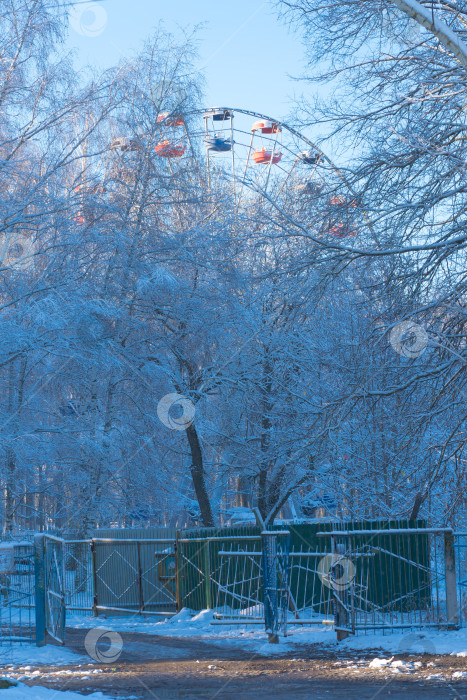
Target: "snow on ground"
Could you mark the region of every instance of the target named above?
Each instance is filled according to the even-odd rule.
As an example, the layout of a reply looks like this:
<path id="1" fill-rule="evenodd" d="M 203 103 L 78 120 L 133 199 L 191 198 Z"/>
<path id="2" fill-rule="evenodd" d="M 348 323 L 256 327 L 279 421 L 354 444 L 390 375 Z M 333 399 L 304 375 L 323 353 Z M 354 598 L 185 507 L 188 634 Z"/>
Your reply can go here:
<path id="1" fill-rule="evenodd" d="M 340 643 L 339 647 L 343 649 L 361 650 L 370 649 L 383 649 L 390 652 L 399 654 L 403 653 L 412 654 L 450 654 L 454 656 L 467 656 L 467 629 L 447 631 L 418 629 L 418 630 L 407 630 L 390 634 L 361 634 L 355 637 L 351 637 Z"/>
<path id="2" fill-rule="evenodd" d="M 11 687 L 3 691 L 2 700 L 52 700 L 53 698 L 56 700 L 83 700 L 84 696 L 80 694 L 70 691 L 60 691 L 39 686 L 29 687 L 19 682 L 16 687 Z M 110 696 L 105 695 L 99 691 L 85 696 L 94 700 L 110 700 Z"/>
<path id="3" fill-rule="evenodd" d="M 278 655 L 292 651 L 299 651 L 300 646 L 306 644 L 318 644 L 333 647 L 337 650 L 359 651 L 379 649 L 394 653 L 412 653 L 449 654 L 467 657 L 467 629 L 455 631 L 419 630 L 406 630 L 388 634 L 377 633 L 367 634 L 361 633 L 338 644 L 334 631 L 328 626 L 319 625 L 300 627 L 296 625 L 289 625 L 287 638 L 281 637 L 278 645 L 268 644 L 262 625 L 213 625 L 215 611 L 204 610 L 194 616 L 187 609 L 183 610 L 172 618 L 157 622 L 151 618 L 113 616 L 96 618 L 73 615 L 67 616 L 67 625 L 82 628 L 98 628 L 197 639 L 207 642 L 238 647 L 263 655 Z"/>
<path id="4" fill-rule="evenodd" d="M 79 656 L 71 651 L 62 647 L 54 646 L 37 647 L 32 644 L 22 646 L 0 646 L 0 668 L 3 670 L 5 666 L 12 665 L 49 665 L 53 666 L 66 665 L 72 665 L 82 663 L 89 663 L 89 656 Z"/>
<path id="5" fill-rule="evenodd" d="M 380 648 L 393 653 L 405 653 L 414 654 L 418 653 L 451 655 L 460 657 L 467 656 L 467 629 L 452 631 L 424 630 L 423 629 L 407 630 L 389 634 L 361 634 L 339 643 L 339 648 L 353 650 L 375 649 Z"/>

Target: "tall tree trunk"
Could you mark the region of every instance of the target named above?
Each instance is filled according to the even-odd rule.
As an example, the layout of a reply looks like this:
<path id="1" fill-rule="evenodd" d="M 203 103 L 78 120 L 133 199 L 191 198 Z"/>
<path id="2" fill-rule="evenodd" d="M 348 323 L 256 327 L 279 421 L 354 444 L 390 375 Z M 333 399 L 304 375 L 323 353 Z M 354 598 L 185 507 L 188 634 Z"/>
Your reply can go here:
<path id="1" fill-rule="evenodd" d="M 197 432 L 193 422 L 186 429 L 187 438 L 189 443 L 192 461 L 191 468 L 191 472 L 193 484 L 201 513 L 201 518 L 204 526 L 211 527 L 215 525 L 210 500 L 206 486 L 202 451 Z"/>
<path id="2" fill-rule="evenodd" d="M 417 520 L 419 512 L 429 493 L 425 492 L 426 493 L 418 493 L 416 494 L 414 502 L 411 513 L 408 520 Z"/>
<path id="3" fill-rule="evenodd" d="M 110 440 L 110 435 L 113 427 L 114 415 L 114 404 L 115 384 L 112 374 L 108 382 L 103 432 L 101 446 L 101 454 L 99 458 L 95 460 L 92 456 L 88 462 L 90 473 L 88 499 L 79 535 L 83 538 L 91 537 L 97 526 L 97 520 L 99 513 L 99 505 L 101 493 L 104 486 L 102 475 L 105 474 L 109 464 Z M 96 434 L 95 425 L 92 436 Z"/>
<path id="4" fill-rule="evenodd" d="M 8 449 L 7 464 L 6 500 L 5 515 L 5 522 L 4 529 L 7 536 L 11 535 L 13 528 L 13 523 L 15 511 L 15 486 L 16 464 L 16 459 L 12 450 Z"/>
<path id="5" fill-rule="evenodd" d="M 14 360 L 9 363 L 9 391 L 8 410 L 10 417 L 10 440 L 14 439 L 18 430 L 18 415 L 21 408 L 24 394 L 24 386 L 26 367 L 26 362 L 25 357 L 21 358 L 18 372 L 15 371 L 17 362 Z M 17 505 L 16 501 L 17 483 L 17 460 L 15 452 L 9 445 L 7 452 L 7 469 L 6 492 L 5 519 L 5 531 L 9 536 L 13 529 L 14 519 Z"/>

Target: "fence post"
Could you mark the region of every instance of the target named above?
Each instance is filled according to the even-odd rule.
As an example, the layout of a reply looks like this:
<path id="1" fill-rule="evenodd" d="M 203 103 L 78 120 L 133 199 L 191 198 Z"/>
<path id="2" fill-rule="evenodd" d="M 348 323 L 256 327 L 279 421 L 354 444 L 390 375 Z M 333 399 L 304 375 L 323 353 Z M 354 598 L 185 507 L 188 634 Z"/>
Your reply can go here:
<path id="1" fill-rule="evenodd" d="M 331 548 L 332 564 L 330 572 L 330 578 L 332 589 L 334 608 L 335 629 L 338 642 L 347 638 L 350 634 L 348 630 L 349 626 L 349 616 L 348 611 L 344 603 L 341 599 L 339 593 L 345 595 L 345 589 L 340 590 L 336 583 L 336 578 L 341 578 L 336 575 L 336 569 L 339 565 L 339 556 L 342 552 L 344 545 L 340 545 L 335 542 L 334 536 L 331 536 Z"/>
<path id="2" fill-rule="evenodd" d="M 445 570 L 446 603 L 447 621 L 447 629 L 457 629 L 459 622 L 457 599 L 456 569 L 455 562 L 455 558 L 454 535 L 452 531 L 444 533 Z"/>
<path id="3" fill-rule="evenodd" d="M 266 632 L 270 643 L 278 643 L 278 625 L 279 627 L 278 614 L 277 583 L 277 542 L 275 534 L 265 530 L 261 533 L 262 545 L 263 575 L 263 593 L 264 619 Z"/>
<path id="4" fill-rule="evenodd" d="M 98 606 L 97 583 L 97 568 L 96 545 L 94 538 L 91 542 L 92 564 L 92 570 L 93 590 L 93 610 L 94 616 L 98 617 Z"/>
<path id="5" fill-rule="evenodd" d="M 45 535 L 34 535 L 34 553 L 35 575 L 35 633 L 36 645 L 40 647 L 46 645 L 46 588 L 45 553 Z"/>
<path id="6" fill-rule="evenodd" d="M 179 612 L 182 608 L 182 599 L 181 582 L 180 559 L 180 543 L 178 542 L 179 538 L 179 534 L 177 530 L 176 534 L 176 538 L 174 547 L 175 553 L 175 575 L 176 597 L 176 611 Z"/>
<path id="7" fill-rule="evenodd" d="M 206 539 L 204 546 L 204 569 L 205 583 L 206 605 L 206 609 L 210 610 L 212 606 L 211 595 L 211 585 L 210 556 L 209 539 Z"/>
<path id="8" fill-rule="evenodd" d="M 144 608 L 143 583 L 142 580 L 142 575 L 141 552 L 141 544 L 139 540 L 137 540 L 137 555 L 138 577 L 139 601 L 139 613 L 143 612 Z"/>
<path id="9" fill-rule="evenodd" d="M 289 599 L 289 583 L 288 579 L 290 536 L 289 530 L 271 531 L 263 530 L 261 534 L 262 547 L 263 599 L 265 627 L 269 643 L 278 643 L 280 629 L 286 637 Z"/>

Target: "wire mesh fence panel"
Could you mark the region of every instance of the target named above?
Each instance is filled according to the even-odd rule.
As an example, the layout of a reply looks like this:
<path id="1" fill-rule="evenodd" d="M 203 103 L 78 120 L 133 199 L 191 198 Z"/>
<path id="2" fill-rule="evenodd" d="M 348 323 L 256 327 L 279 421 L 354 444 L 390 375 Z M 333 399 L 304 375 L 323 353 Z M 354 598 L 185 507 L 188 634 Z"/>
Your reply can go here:
<path id="1" fill-rule="evenodd" d="M 226 528 L 210 537 L 178 537 L 177 542 L 177 576 L 179 592 L 179 605 L 194 611 L 218 607 L 227 614 L 257 604 L 255 591 L 259 586 L 253 582 L 257 579 L 255 557 L 254 553 L 242 562 L 234 560 L 233 553 L 241 551 L 261 553 L 259 534 L 246 534 L 238 535 Z M 246 532 L 255 532 L 255 528 L 248 528 Z"/>
<path id="2" fill-rule="evenodd" d="M 454 533 L 455 543 L 458 594 L 459 616 L 459 625 L 463 627 L 467 625 L 467 532 L 459 532 Z"/>
<path id="3" fill-rule="evenodd" d="M 45 535 L 44 540 L 45 593 L 46 611 L 46 626 L 47 634 L 59 643 L 64 644 L 65 628 L 65 564 L 64 541 L 58 538 Z"/>
<path id="4" fill-rule="evenodd" d="M 0 645 L 8 645 L 25 642 L 30 643 L 34 641 L 35 617 L 34 595 L 35 591 L 34 549 L 33 543 L 13 543 L 0 543 Z"/>
<path id="5" fill-rule="evenodd" d="M 175 551 L 174 540 L 152 539 L 95 538 L 88 540 L 70 540 L 65 543 L 65 585 L 67 609 L 82 614 L 97 614 L 104 611 L 116 613 L 133 612 L 148 614 L 173 615 L 176 610 L 176 590 Z"/>
<path id="6" fill-rule="evenodd" d="M 67 610 L 83 614 L 92 614 L 94 601 L 93 572 L 92 569 L 92 540 L 70 540 L 64 542 L 65 554 L 65 597 Z"/>
<path id="7" fill-rule="evenodd" d="M 179 591 L 179 595 L 180 607 L 189 609 L 193 611 L 199 611 L 211 607 L 210 603 L 209 578 L 209 560 L 210 556 L 209 545 L 203 539 L 200 544 L 196 542 L 186 542 L 182 539 L 177 540 L 177 587 Z"/>

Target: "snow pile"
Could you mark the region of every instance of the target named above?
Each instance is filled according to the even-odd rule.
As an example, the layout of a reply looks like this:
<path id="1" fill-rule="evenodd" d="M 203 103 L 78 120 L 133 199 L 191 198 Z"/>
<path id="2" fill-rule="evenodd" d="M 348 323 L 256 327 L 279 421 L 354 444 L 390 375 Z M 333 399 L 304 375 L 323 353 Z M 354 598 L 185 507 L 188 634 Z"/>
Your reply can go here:
<path id="1" fill-rule="evenodd" d="M 371 661 L 369 665 L 370 668 L 375 668 L 380 669 L 384 668 L 391 663 L 393 657 L 390 659 L 376 658 Z"/>
<path id="2" fill-rule="evenodd" d="M 86 665 L 79 664 L 76 670 L 67 669 L 63 670 L 44 672 L 37 670 L 31 671 L 31 666 L 10 668 L 8 670 L 11 676 L 15 676 L 16 680 L 23 681 L 23 680 L 46 679 L 64 679 L 77 678 L 81 680 L 90 679 L 92 675 L 102 673 L 102 670 L 98 669 L 98 670 L 90 668 L 90 664 Z"/>
<path id="3" fill-rule="evenodd" d="M 32 665 L 48 665 L 52 666 L 59 665 L 71 665 L 85 661 L 89 664 L 89 657 L 85 656 L 79 656 L 71 651 L 62 647 L 53 646 L 37 647 L 32 645 L 18 647 L 14 646 L 8 647 L 4 647 L 0 646 L 0 668 L 4 668 L 7 665 L 12 665 L 31 664 L 28 666 L 24 666 L 24 670 L 30 669 Z"/>
<path id="4" fill-rule="evenodd" d="M 19 683 L 15 686 L 4 691 L 4 695 L 2 695 L 2 700 L 51 700 L 55 697 L 55 700 L 83 700 L 83 695 L 70 691 L 60 691 L 39 686 L 31 687 Z M 86 698 L 90 698 L 94 700 L 110 700 L 111 696 L 107 696 L 100 692 L 97 692 L 86 695 Z"/>
<path id="5" fill-rule="evenodd" d="M 378 658 L 374 658 L 369 664 L 369 668 L 381 670 L 391 671 L 394 673 L 412 673 L 421 668 L 423 664 L 420 662 L 412 662 L 404 661 L 400 659 L 396 660 L 395 661 L 393 655 L 390 659 Z"/>
<path id="6" fill-rule="evenodd" d="M 412 632 L 385 634 L 373 634 L 352 636 L 339 643 L 339 649 L 357 650 L 376 649 L 383 649 L 388 652 L 400 654 L 423 654 L 438 655 L 447 654 L 467 657 L 467 628 L 455 631 L 420 630 Z"/>

